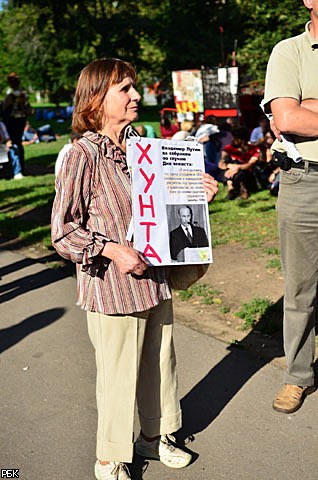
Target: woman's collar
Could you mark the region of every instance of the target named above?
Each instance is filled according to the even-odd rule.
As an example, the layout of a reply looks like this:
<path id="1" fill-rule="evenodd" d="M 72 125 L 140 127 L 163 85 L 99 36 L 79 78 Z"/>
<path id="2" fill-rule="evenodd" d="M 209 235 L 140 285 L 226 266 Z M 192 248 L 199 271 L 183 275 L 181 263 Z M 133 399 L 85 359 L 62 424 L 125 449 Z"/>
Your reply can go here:
<path id="1" fill-rule="evenodd" d="M 105 156 L 113 159 L 116 161 L 124 161 L 125 153 L 107 136 L 96 132 L 88 131 L 82 135 L 86 138 L 91 142 L 97 145 L 104 150 Z"/>

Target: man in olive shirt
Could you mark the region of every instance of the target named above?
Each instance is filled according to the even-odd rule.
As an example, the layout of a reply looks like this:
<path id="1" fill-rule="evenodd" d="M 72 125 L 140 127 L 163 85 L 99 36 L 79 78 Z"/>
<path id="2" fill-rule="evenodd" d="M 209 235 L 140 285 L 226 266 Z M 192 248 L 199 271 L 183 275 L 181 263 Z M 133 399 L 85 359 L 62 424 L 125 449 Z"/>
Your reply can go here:
<path id="1" fill-rule="evenodd" d="M 281 134 L 290 134 L 303 159 L 300 163 L 290 162 L 291 169 L 281 171 L 279 194 L 277 206 L 282 263 L 285 280 L 284 321 L 284 343 L 287 365 L 283 388 L 279 392 L 273 403 L 273 408 L 278 411 L 291 414 L 300 408 L 306 395 L 313 392 L 315 383 L 313 366 L 315 355 L 315 312 L 318 278 L 318 80 L 318 0 L 303 0 L 304 5 L 310 11 L 310 22 L 307 23 L 305 32 L 295 37 L 284 40 L 275 46 L 269 60 L 266 77 L 264 102 L 266 111 L 273 114 L 273 130 L 278 138 L 273 145 L 273 150 L 284 151 L 284 146 L 279 140 Z"/>

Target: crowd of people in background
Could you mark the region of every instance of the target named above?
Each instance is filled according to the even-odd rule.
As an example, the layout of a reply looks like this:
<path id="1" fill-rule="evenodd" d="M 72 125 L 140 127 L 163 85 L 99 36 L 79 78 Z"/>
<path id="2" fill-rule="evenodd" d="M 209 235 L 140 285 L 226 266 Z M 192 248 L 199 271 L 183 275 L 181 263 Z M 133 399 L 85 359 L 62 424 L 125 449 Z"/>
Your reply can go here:
<path id="1" fill-rule="evenodd" d="M 12 174 L 15 179 L 23 178 L 25 168 L 24 161 L 24 148 L 22 142 L 22 138 L 27 118 L 32 112 L 27 93 L 23 89 L 20 84 L 20 79 L 16 73 L 12 72 L 7 76 L 8 88 L 7 93 L 1 104 L 1 119 L 3 124 L 0 135 L 0 143 L 5 146 L 7 153 L 7 162 L 2 159 L 1 165 L 5 171 L 5 176 L 10 177 Z"/>
<path id="2" fill-rule="evenodd" d="M 261 115 L 259 125 L 252 129 L 237 124 L 236 120 L 231 117 L 219 120 L 214 116 L 205 117 L 201 114 L 196 121 L 185 118 L 180 122 L 173 121 L 167 116 L 163 116 L 160 123 L 160 138 L 175 140 L 185 140 L 190 137 L 203 144 L 205 171 L 227 187 L 227 200 L 237 199 L 246 200 L 255 191 L 268 189 L 271 195 L 277 196 L 279 185 L 279 168 L 272 161 L 271 145 L 275 139 L 270 129 L 268 120 Z M 138 124 L 134 128 L 141 137 L 156 138 L 156 132 L 152 125 Z M 65 145 L 59 153 L 55 171 L 57 172 L 61 165 L 64 155 L 79 138 L 71 132 L 69 143 Z"/>
<path id="3" fill-rule="evenodd" d="M 227 186 L 227 200 L 233 200 L 237 198 L 247 200 L 252 193 L 261 190 L 268 189 L 271 195 L 277 196 L 279 185 L 279 169 L 272 160 L 271 147 L 275 137 L 270 129 L 269 122 L 265 115 L 260 116 L 258 125 L 251 129 L 239 124 L 238 120 L 231 117 L 226 118 L 211 116 L 205 117 L 201 113 L 195 122 L 194 114 L 192 119 L 186 117 L 179 122 L 175 119 L 171 119 L 168 115 L 163 115 L 160 122 L 160 135 L 162 139 L 185 140 L 189 137 L 193 137 L 199 142 L 203 144 L 205 171 L 210 174 L 218 181 Z M 136 129 L 140 136 L 150 137 L 144 125 L 138 125 Z"/>
<path id="4" fill-rule="evenodd" d="M 63 119 L 71 118 L 72 114 L 72 109 L 71 105 L 63 109 L 57 104 L 55 109 L 39 109 L 35 110 L 31 107 L 27 93 L 22 87 L 19 77 L 14 71 L 7 76 L 8 88 L 5 97 L 0 103 L 0 178 L 11 179 L 23 179 L 25 175 L 24 146 L 42 142 L 50 142 L 56 140 L 56 135 L 51 125 L 47 123 L 34 128 L 27 118 L 34 114 L 37 121 L 40 114 L 42 120 L 57 119 Z"/>
<path id="5" fill-rule="evenodd" d="M 49 121 L 53 119 L 61 123 L 72 118 L 73 113 L 74 109 L 74 105 L 72 104 L 72 100 L 70 100 L 69 104 L 65 107 L 60 106 L 59 102 L 56 103 L 55 107 L 49 107 L 41 109 L 36 109 L 35 116 L 36 120 L 40 120 Z"/>
<path id="6" fill-rule="evenodd" d="M 188 137 L 193 137 L 203 145 L 205 171 L 227 187 L 227 200 L 233 200 L 237 198 L 245 200 L 254 192 L 261 189 L 268 189 L 272 195 L 277 195 L 279 186 L 279 170 L 272 161 L 271 146 L 274 139 L 266 116 L 260 116 L 258 124 L 252 130 L 239 124 L 238 120 L 230 117 L 226 118 L 200 115 L 185 115 L 182 119 L 173 117 L 166 114 L 161 116 L 160 125 L 160 137 L 164 139 L 179 140 L 184 140 Z M 10 178 L 21 179 L 25 175 L 24 146 L 42 142 L 56 141 L 56 135 L 49 122 L 35 128 L 30 124 L 28 117 L 34 114 L 35 120 L 48 122 L 53 119 L 59 122 L 63 122 L 72 118 L 74 107 L 71 100 L 67 107 L 61 107 L 58 102 L 54 108 L 32 109 L 29 103 L 28 96 L 20 84 L 20 79 L 17 74 L 13 72 L 7 78 L 9 88 L 5 97 L 1 103 L 0 143 L 3 149 L 0 164 L 0 178 Z M 140 136 L 153 138 L 157 136 L 153 126 L 146 124 L 135 127 Z M 59 168 L 63 156 L 77 138 L 71 133 L 69 141 L 59 154 L 57 164 Z"/>

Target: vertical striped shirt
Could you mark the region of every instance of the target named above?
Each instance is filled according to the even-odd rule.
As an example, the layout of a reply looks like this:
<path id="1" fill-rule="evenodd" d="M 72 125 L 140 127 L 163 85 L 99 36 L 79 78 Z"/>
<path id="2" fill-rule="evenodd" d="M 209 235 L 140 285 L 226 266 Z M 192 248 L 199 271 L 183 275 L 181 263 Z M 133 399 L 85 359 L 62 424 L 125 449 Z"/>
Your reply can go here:
<path id="1" fill-rule="evenodd" d="M 63 163 L 56 180 L 56 193 L 52 213 L 52 244 L 61 256 L 76 263 L 77 275 L 78 305 L 84 310 L 106 314 L 127 314 L 147 310 L 162 301 L 172 297 L 168 281 L 168 270 L 163 267 L 149 267 L 141 277 L 121 273 L 115 263 L 100 255 L 106 242 L 110 240 L 131 247 L 132 243 L 125 238 L 132 215 L 130 176 L 127 167 L 125 154 L 107 137 L 93 132 L 86 132 L 64 157 Z"/>

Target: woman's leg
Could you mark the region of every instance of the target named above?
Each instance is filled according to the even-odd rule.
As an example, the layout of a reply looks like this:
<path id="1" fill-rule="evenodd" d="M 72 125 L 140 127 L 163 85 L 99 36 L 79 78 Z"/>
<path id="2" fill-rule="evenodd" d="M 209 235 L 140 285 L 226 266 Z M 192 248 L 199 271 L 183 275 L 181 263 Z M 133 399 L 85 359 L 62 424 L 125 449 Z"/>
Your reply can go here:
<path id="1" fill-rule="evenodd" d="M 180 429 L 181 425 L 181 412 L 177 389 L 176 361 L 172 335 L 173 325 L 172 301 L 168 299 L 149 311 L 141 360 L 137 395 L 140 423 L 142 432 L 136 442 L 136 453 L 147 458 L 157 459 L 170 468 L 184 468 L 190 463 L 192 458 L 191 454 L 177 447 L 170 434 Z"/>
<path id="2" fill-rule="evenodd" d="M 181 411 L 177 388 L 176 360 L 173 339 L 173 313 L 171 300 L 165 300 L 149 311 L 143 345 L 140 365 L 137 398 L 140 422 L 142 431 L 147 437 L 154 437 L 158 435 L 170 434 L 178 430 L 181 426 Z"/>
<path id="3" fill-rule="evenodd" d="M 139 357 L 142 349 L 137 346 L 142 345 L 146 319 L 129 316 L 110 316 L 89 312 L 87 314 L 89 336 L 95 349 L 97 372 L 96 390 L 98 415 L 97 444 L 96 452 L 97 458 L 101 461 L 123 462 L 130 463 L 133 457 L 133 432 Z M 137 340 L 140 335 L 141 340 Z"/>

